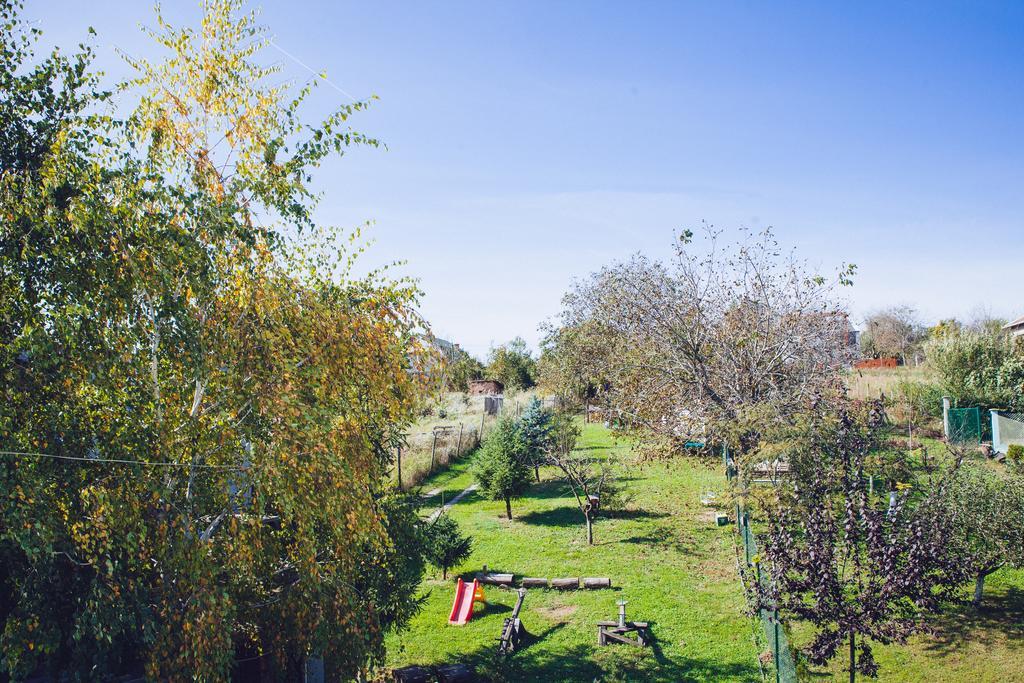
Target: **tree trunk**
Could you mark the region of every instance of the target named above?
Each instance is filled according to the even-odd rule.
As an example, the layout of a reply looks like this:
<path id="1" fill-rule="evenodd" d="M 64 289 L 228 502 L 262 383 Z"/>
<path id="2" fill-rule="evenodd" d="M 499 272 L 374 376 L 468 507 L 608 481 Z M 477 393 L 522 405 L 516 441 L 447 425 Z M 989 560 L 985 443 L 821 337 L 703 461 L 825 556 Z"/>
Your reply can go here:
<path id="1" fill-rule="evenodd" d="M 587 532 L 587 539 L 589 545 L 593 545 L 593 523 L 591 518 L 589 514 L 585 515 Z"/>
<path id="2" fill-rule="evenodd" d="M 507 519 L 512 521 L 512 514 L 510 498 L 505 497 Z"/>
<path id="3" fill-rule="evenodd" d="M 980 607 L 982 601 L 985 578 L 988 575 L 984 572 L 980 572 L 976 575 L 975 592 L 974 590 L 973 605 L 976 607 Z"/>
<path id="4" fill-rule="evenodd" d="M 446 567 L 442 567 L 442 570 L 443 580 L 447 580 L 447 569 Z"/>
<path id="5" fill-rule="evenodd" d="M 534 464 L 535 468 L 535 473 L 536 481 L 539 483 L 541 480 L 539 474 L 539 463 L 535 462 Z"/>
<path id="6" fill-rule="evenodd" d="M 855 634 L 851 632 L 849 639 L 850 643 L 849 648 L 850 665 L 849 672 L 849 677 L 850 683 L 855 683 L 856 671 L 855 667 L 856 663 L 855 654 Z"/>

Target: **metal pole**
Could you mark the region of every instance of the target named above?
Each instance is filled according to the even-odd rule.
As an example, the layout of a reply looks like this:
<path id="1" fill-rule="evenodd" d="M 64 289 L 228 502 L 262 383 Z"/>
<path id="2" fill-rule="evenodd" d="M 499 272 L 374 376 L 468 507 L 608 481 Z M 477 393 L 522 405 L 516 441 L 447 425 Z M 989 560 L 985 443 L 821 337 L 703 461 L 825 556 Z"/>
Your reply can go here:
<path id="1" fill-rule="evenodd" d="M 776 672 L 775 673 L 776 683 L 781 683 L 779 661 L 780 663 L 779 640 L 779 630 L 778 611 L 777 607 L 773 612 L 774 640 L 774 660 Z"/>
<path id="2" fill-rule="evenodd" d="M 435 464 L 435 455 L 437 436 L 437 432 L 434 432 L 432 445 L 431 454 L 430 466 L 428 474 L 433 473 Z"/>
<path id="3" fill-rule="evenodd" d="M 618 619 L 619 628 L 625 628 L 626 622 L 626 612 L 625 607 L 628 601 L 622 600 L 616 602 L 619 610 Z"/>

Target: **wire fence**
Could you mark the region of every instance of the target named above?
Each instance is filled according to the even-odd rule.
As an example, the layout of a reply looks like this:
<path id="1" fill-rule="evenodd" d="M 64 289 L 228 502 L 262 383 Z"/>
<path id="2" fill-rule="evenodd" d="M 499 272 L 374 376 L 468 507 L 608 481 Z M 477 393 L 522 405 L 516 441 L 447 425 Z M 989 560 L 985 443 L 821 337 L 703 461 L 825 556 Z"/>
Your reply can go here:
<path id="1" fill-rule="evenodd" d="M 982 435 L 981 431 L 980 410 L 976 407 L 968 408 L 951 408 L 947 410 L 948 440 L 952 443 L 960 445 L 980 445 Z"/>
<path id="2" fill-rule="evenodd" d="M 797 683 L 796 662 L 777 609 L 760 608 L 758 616 L 764 633 L 767 649 L 760 659 L 762 666 L 770 666 L 775 683 Z M 757 560 L 758 548 L 756 536 L 751 528 L 749 514 L 740 502 L 736 502 L 736 528 L 742 545 L 743 561 L 743 573 L 753 576 L 758 585 L 756 589 L 762 594 L 770 590 L 769 575 L 760 571 L 760 564 Z M 723 449 L 723 460 L 727 480 L 731 481 L 737 474 L 737 469 L 727 449 Z"/>
<path id="3" fill-rule="evenodd" d="M 397 452 L 395 474 L 399 486 L 403 491 L 417 486 L 434 473 L 443 470 L 478 447 L 495 421 L 484 418 L 479 424 L 468 424 L 462 421 L 456 424 L 435 426 L 431 431 L 407 435 L 405 445 Z"/>
<path id="4" fill-rule="evenodd" d="M 1024 413 L 1015 413 L 1007 411 L 990 410 L 993 448 L 998 453 L 1007 454 L 1011 445 L 1018 444 L 1024 445 Z"/>
<path id="5" fill-rule="evenodd" d="M 443 470 L 478 447 L 502 417 L 520 418 L 532 396 L 523 396 L 507 399 L 500 396 L 463 396 L 446 404 L 444 414 L 451 422 L 420 424 L 420 430 L 406 435 L 404 445 L 396 454 L 396 465 L 391 474 L 402 490 L 408 490 L 417 486 L 432 475 Z M 541 406 L 546 409 L 557 410 L 560 406 L 555 398 L 538 396 Z"/>
<path id="6" fill-rule="evenodd" d="M 776 683 L 796 683 L 797 679 L 796 664 L 783 626 L 779 618 L 778 611 L 763 608 L 758 612 L 771 658 L 770 662 Z M 761 572 L 759 564 L 755 562 L 758 551 L 756 538 L 750 527 L 749 518 L 746 512 L 741 512 L 739 527 L 746 568 L 753 570 L 754 579 L 759 585 L 758 591 L 764 592 L 770 588 L 768 574 Z M 762 664 L 768 664 L 767 657 L 762 657 Z"/>

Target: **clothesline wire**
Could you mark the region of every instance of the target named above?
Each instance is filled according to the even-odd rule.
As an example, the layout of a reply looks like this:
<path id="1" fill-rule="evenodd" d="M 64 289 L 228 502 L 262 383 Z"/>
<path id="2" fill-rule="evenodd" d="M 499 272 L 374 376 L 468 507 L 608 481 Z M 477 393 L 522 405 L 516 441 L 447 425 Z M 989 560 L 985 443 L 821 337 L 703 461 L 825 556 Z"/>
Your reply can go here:
<path id="1" fill-rule="evenodd" d="M 44 453 L 0 450 L 0 455 L 4 456 L 25 457 L 33 457 L 94 463 L 171 467 L 185 467 L 201 469 L 232 469 L 237 470 L 246 469 L 241 465 L 196 464 L 164 461 L 146 461 L 110 458 L 59 455 Z"/>

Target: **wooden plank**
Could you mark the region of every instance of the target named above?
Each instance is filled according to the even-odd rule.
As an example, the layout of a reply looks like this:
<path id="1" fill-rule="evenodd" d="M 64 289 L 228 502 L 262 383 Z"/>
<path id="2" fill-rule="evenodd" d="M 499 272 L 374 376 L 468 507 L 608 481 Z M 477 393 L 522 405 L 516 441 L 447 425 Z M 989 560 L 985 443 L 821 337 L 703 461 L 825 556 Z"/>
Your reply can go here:
<path id="1" fill-rule="evenodd" d="M 641 646 L 641 643 L 624 635 L 622 635 L 609 631 L 605 631 L 604 634 L 606 639 L 611 639 L 626 644 L 637 646 Z"/>

